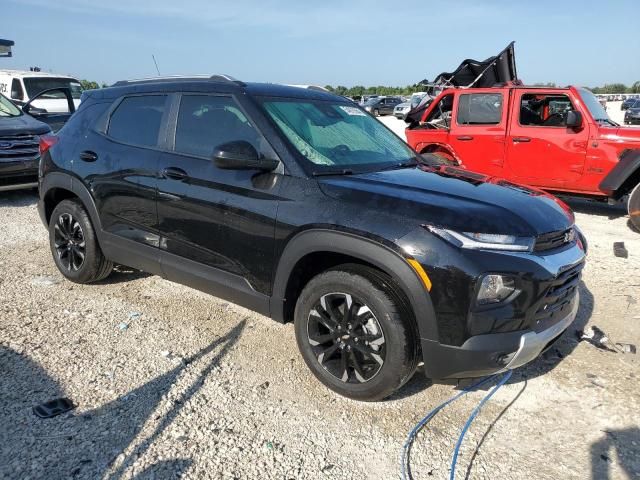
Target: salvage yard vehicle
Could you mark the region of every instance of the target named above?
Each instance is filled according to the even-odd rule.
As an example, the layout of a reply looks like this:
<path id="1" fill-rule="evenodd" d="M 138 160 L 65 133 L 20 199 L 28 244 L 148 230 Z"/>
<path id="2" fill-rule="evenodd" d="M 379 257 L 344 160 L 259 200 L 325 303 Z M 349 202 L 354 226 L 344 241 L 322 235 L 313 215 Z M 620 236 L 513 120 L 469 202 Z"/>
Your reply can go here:
<path id="1" fill-rule="evenodd" d="M 630 104 L 629 108 L 625 110 L 624 120 L 624 124 L 629 125 L 640 124 L 640 99 L 634 99 L 634 102 Z"/>
<path id="2" fill-rule="evenodd" d="M 226 299 L 282 322 L 293 322 L 298 347 L 308 367 L 323 384 L 343 396 L 370 401 L 384 399 L 405 383 L 423 360 L 426 375 L 437 380 L 475 377 L 515 368 L 533 360 L 571 325 L 578 309 L 580 276 L 585 262 L 586 241 L 574 223 L 573 213 L 561 201 L 543 192 L 450 167 L 431 167 L 387 128 L 354 103 L 328 92 L 273 84 L 245 83 L 227 76 L 167 78 L 117 82 L 113 87 L 85 93 L 79 109 L 58 135 L 42 138 L 39 213 L 48 230 L 53 261 L 66 279 L 83 284 L 107 278 L 115 262 L 146 271 Z"/>
<path id="3" fill-rule="evenodd" d="M 431 153 L 470 170 L 555 192 L 617 202 L 626 200 L 630 219 L 636 227 L 640 227 L 640 130 L 620 126 L 611 120 L 594 95 L 588 89 L 575 87 L 559 88 L 536 87 L 509 84 L 499 87 L 463 89 L 455 88 L 445 90 L 424 113 L 421 119 L 408 127 L 406 134 L 409 144 L 419 152 Z"/>
<path id="4" fill-rule="evenodd" d="M 32 106 L 48 113 L 64 113 L 68 111 L 67 101 L 60 89 L 65 88 L 70 90 L 76 109 L 79 104 L 82 92 L 82 87 L 79 81 L 71 76 L 61 75 L 38 71 L 28 71 L 0 69 L 0 93 L 10 98 L 16 105 L 21 106 L 32 100 L 36 96 L 40 97 Z M 44 91 L 50 91 L 45 95 L 39 95 Z"/>
<path id="5" fill-rule="evenodd" d="M 34 188 L 38 186 L 38 170 L 40 155 L 39 149 L 42 136 L 50 133 L 64 124 L 73 113 L 75 109 L 70 92 L 64 88 L 57 91 L 66 99 L 70 113 L 46 113 L 34 108 L 30 102 L 26 104 L 21 109 L 0 93 L 0 191 Z"/>
<path id="6" fill-rule="evenodd" d="M 395 107 L 403 102 L 401 98 L 397 97 L 390 97 L 376 97 L 370 99 L 364 103 L 364 109 L 368 112 L 375 116 L 380 116 L 384 115 L 393 114 Z"/>

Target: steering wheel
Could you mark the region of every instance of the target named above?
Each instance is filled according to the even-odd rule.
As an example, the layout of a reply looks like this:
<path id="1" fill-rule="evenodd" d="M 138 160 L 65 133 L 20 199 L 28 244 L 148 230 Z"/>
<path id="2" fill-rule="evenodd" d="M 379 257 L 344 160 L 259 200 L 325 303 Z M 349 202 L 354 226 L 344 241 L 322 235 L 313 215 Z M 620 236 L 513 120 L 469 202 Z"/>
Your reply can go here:
<path id="1" fill-rule="evenodd" d="M 559 126 L 563 124 L 564 122 L 565 115 L 563 113 L 557 112 L 552 114 L 541 124 L 544 126 Z"/>

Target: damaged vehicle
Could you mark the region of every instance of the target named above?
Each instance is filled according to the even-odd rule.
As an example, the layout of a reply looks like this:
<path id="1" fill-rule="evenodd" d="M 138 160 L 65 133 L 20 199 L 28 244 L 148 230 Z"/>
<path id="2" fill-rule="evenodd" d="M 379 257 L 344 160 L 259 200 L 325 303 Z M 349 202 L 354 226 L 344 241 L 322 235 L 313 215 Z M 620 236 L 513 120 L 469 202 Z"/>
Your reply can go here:
<path id="1" fill-rule="evenodd" d="M 587 197 L 612 203 L 625 202 L 631 222 L 640 230 L 640 130 L 621 126 L 611 120 L 599 101 L 589 90 L 579 87 L 554 88 L 522 85 L 517 79 L 512 42 L 501 54 L 481 62 L 466 60 L 454 73 L 442 73 L 435 81 L 445 90 L 425 108 L 417 108 L 408 113 L 406 135 L 410 145 L 419 152 L 432 154 L 446 163 L 563 195 Z"/>
<path id="2" fill-rule="evenodd" d="M 342 396 L 369 401 L 384 399 L 408 381 L 422 361 L 426 375 L 435 380 L 477 377 L 530 363 L 573 323 L 579 304 L 579 281 L 585 261 L 585 242 L 568 207 L 548 194 L 456 168 L 433 168 L 381 123 L 348 99 L 318 89 L 243 82 L 223 75 L 118 82 L 112 87 L 85 93 L 80 109 L 56 136 L 47 136 L 42 144 L 39 213 L 48 231 L 53 262 L 68 280 L 84 284 L 106 279 L 116 263 L 144 270 L 226 299 L 283 323 L 293 322 L 298 347 L 307 366 L 322 383 Z"/>

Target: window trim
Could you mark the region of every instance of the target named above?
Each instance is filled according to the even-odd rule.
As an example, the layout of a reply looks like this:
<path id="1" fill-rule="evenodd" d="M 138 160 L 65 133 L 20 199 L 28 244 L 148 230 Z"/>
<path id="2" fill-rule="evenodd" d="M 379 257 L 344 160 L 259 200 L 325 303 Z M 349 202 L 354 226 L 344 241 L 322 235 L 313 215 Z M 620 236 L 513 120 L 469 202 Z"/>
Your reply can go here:
<path id="1" fill-rule="evenodd" d="M 521 118 L 522 98 L 526 95 L 530 95 L 535 93 L 532 91 L 526 91 L 522 92 L 518 98 L 518 106 L 517 123 L 520 128 L 544 128 L 565 129 L 569 128 L 566 125 L 562 126 L 538 125 L 524 125 L 520 123 Z M 573 111 L 577 111 L 581 113 L 576 107 L 574 103 L 571 100 L 570 95 L 563 93 L 537 92 L 536 90 L 535 94 L 539 95 L 554 96 L 564 96 L 568 99 Z"/>
<path id="2" fill-rule="evenodd" d="M 170 92 L 145 92 L 137 93 L 125 94 L 114 101 L 111 106 L 106 112 L 106 119 L 99 133 L 109 140 L 116 143 L 123 145 L 163 152 L 166 151 L 167 129 L 167 122 L 171 106 L 171 98 L 174 94 Z M 109 135 L 109 128 L 111 124 L 111 120 L 113 115 L 125 99 L 135 97 L 147 97 L 149 96 L 162 96 L 166 97 L 165 105 L 165 109 L 162 116 L 156 145 L 152 146 L 126 142 L 115 138 Z"/>
<path id="3" fill-rule="evenodd" d="M 225 97 L 231 99 L 235 105 L 242 113 L 250 124 L 268 145 L 271 149 L 275 157 L 281 164 L 283 163 L 273 145 L 258 127 L 256 122 L 248 113 L 241 103 L 233 93 L 211 92 L 186 92 L 183 91 L 174 93 L 174 98 L 171 104 L 171 113 L 168 118 L 166 142 L 166 152 L 177 155 L 211 162 L 213 158 L 175 150 L 175 140 L 177 128 L 177 123 L 181 101 L 183 96 Z"/>
<path id="4" fill-rule="evenodd" d="M 504 121 L 505 104 L 504 101 L 504 92 L 496 92 L 483 92 L 461 93 L 457 96 L 455 114 L 456 112 L 455 119 L 456 126 L 461 127 L 496 127 L 501 125 Z M 471 96 L 474 95 L 499 95 L 502 101 L 500 109 L 499 121 L 495 123 L 471 123 L 473 124 L 459 122 L 459 117 L 460 101 L 463 96 Z"/>

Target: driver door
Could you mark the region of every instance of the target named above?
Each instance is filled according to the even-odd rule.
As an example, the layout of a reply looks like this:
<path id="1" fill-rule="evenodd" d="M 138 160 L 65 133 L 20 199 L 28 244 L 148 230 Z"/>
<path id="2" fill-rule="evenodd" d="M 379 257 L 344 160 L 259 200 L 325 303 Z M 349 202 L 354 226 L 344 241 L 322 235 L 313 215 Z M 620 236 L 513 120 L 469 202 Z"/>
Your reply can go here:
<path id="1" fill-rule="evenodd" d="M 518 182 L 545 188 L 575 189 L 584 172 L 589 132 L 588 124 L 584 122 L 580 128 L 567 128 L 566 119 L 568 110 L 578 110 L 567 95 L 554 92 L 548 93 L 538 90 L 514 89 L 513 113 L 510 120 L 510 129 L 507 139 L 507 169 L 512 173 L 507 176 Z"/>

